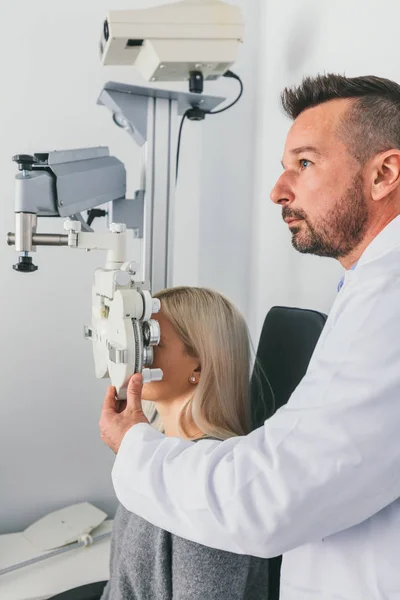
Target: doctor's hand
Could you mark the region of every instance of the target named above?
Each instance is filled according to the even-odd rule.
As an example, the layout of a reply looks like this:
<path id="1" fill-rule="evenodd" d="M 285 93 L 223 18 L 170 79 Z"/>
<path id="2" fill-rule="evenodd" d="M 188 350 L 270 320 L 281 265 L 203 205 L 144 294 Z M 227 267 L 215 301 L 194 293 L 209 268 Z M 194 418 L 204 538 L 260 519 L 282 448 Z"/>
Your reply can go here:
<path id="1" fill-rule="evenodd" d="M 142 381 L 142 375 L 138 373 L 132 376 L 129 382 L 127 390 L 127 398 L 126 402 L 119 402 L 116 398 L 116 391 L 114 387 L 108 387 L 103 405 L 99 424 L 102 440 L 117 454 L 123 438 L 129 429 L 134 425 L 140 423 L 150 424 L 143 412 L 141 403 Z"/>

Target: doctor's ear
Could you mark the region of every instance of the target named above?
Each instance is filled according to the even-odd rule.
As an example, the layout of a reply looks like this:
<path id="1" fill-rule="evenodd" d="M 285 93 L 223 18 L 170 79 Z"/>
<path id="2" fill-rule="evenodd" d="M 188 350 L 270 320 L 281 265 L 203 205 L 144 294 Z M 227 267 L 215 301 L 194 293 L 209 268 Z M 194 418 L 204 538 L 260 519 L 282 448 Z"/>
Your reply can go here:
<path id="1" fill-rule="evenodd" d="M 392 149 L 374 157 L 372 165 L 372 173 L 371 194 L 373 201 L 378 201 L 385 200 L 396 188 L 400 187 L 400 150 Z"/>

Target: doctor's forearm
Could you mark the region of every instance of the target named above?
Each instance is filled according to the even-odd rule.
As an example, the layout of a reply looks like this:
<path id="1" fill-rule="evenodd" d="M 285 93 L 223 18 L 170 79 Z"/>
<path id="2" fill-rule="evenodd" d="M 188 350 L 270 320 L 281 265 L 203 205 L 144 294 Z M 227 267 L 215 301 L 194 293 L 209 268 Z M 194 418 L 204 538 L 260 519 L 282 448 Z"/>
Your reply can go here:
<path id="1" fill-rule="evenodd" d="M 377 406 L 369 418 L 370 438 L 350 441 L 346 431 L 345 409 L 350 410 L 347 402 L 336 413 L 314 408 L 307 419 L 300 418 L 297 410 L 283 409 L 262 428 L 245 437 L 231 439 L 224 442 L 205 441 L 195 444 L 176 438 L 167 438 L 147 425 L 136 425 L 125 436 L 113 468 L 113 482 L 118 499 L 127 508 L 155 525 L 198 543 L 223 550 L 267 558 L 275 556 L 316 539 L 320 539 L 364 521 L 400 496 L 400 482 L 392 456 L 374 451 L 381 443 L 381 434 L 376 425 L 381 407 Z M 351 412 L 356 423 L 369 414 L 352 407 Z M 321 447 L 321 453 L 309 453 L 306 448 Z M 396 426 L 392 419 L 388 419 L 386 430 Z M 397 452 L 400 463 L 400 448 L 392 448 L 392 454 Z"/>
<path id="2" fill-rule="evenodd" d="M 224 505 L 232 498 L 232 481 L 221 480 L 213 481 L 213 469 L 219 461 L 219 448 L 222 442 L 206 441 L 195 444 L 176 438 L 167 438 L 150 427 L 139 425 L 132 428 L 124 438 L 113 469 L 113 482 L 118 499 L 126 508 L 152 523 L 182 537 L 210 547 L 237 553 L 265 557 L 265 526 L 261 545 L 254 533 L 236 526 L 236 521 L 231 522 L 230 511 L 225 512 Z M 224 443 L 224 455 L 230 447 L 236 445 L 240 438 L 235 438 Z M 279 554 L 279 550 L 271 550 L 271 556 Z M 195 474 L 195 482 L 194 486 L 191 475 Z M 243 525 L 247 519 L 242 519 Z"/>

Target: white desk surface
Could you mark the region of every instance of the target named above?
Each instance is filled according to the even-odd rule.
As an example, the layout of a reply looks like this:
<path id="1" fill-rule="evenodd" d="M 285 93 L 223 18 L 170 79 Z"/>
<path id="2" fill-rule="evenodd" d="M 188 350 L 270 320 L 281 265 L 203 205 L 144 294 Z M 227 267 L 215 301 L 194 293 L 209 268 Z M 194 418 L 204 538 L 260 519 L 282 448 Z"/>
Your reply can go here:
<path id="1" fill-rule="evenodd" d="M 0 576 L 0 600 L 44 600 L 64 591 L 87 584 L 107 580 L 109 575 L 110 536 L 88 547 L 78 548 Z M 0 535 L 0 569 L 28 560 L 39 554 L 22 533 L 10 534 Z M 113 520 L 108 520 L 91 532 L 92 537 L 111 531 Z"/>

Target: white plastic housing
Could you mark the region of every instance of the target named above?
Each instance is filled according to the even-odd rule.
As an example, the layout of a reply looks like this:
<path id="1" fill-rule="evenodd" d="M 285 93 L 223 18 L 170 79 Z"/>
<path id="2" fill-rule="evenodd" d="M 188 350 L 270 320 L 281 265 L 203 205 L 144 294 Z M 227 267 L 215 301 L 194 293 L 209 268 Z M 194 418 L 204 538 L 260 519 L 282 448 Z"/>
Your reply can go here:
<path id="1" fill-rule="evenodd" d="M 227 71 L 237 59 L 238 51 L 244 35 L 244 23 L 241 9 L 219 0 L 183 0 L 183 1 L 155 8 L 109 12 L 100 43 L 101 60 L 104 65 L 134 65 L 143 77 L 149 81 L 186 81 L 192 71 L 201 71 L 205 79 L 216 79 Z"/>

